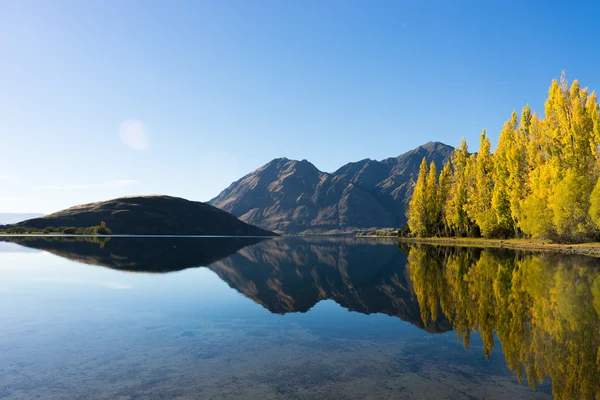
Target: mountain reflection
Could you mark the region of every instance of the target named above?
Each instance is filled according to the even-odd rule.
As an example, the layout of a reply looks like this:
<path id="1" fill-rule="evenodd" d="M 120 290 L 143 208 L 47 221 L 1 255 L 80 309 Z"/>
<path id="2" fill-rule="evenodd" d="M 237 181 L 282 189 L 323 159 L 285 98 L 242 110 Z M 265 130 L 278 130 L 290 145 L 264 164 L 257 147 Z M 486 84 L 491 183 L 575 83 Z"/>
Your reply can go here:
<path id="1" fill-rule="evenodd" d="M 600 261 L 591 258 L 550 254 L 529 254 L 501 250 L 459 249 L 446 247 L 417 246 L 409 248 L 408 269 L 421 311 L 423 323 L 437 319 L 440 312 L 451 321 L 459 339 L 468 347 L 471 331 L 479 331 L 483 340 L 485 356 L 489 357 L 494 345 L 494 332 L 500 341 L 507 365 L 520 381 L 525 377 L 532 388 L 545 379 L 551 378 L 553 394 L 557 399 L 591 399 L 600 397 Z"/>
<path id="2" fill-rule="evenodd" d="M 1 237 L 0 239 L 43 250 L 78 262 L 128 271 L 157 273 L 175 271 L 193 267 L 205 266 L 213 271 L 232 288 L 274 313 L 306 312 L 321 300 L 330 299 L 347 309 L 365 314 L 381 313 L 400 318 L 430 332 L 445 332 L 453 328 L 442 314 L 424 323 L 406 268 L 406 254 L 391 240 L 375 241 L 360 239 L 326 239 L 278 238 L 265 240 L 246 238 L 161 238 L 116 237 L 100 241 L 96 238 L 70 237 Z"/>
<path id="3" fill-rule="evenodd" d="M 306 312 L 321 300 L 330 299 L 347 309 L 365 314 L 381 313 L 400 318 L 430 332 L 444 332 L 450 330 L 451 326 L 442 314 L 434 320 L 422 322 L 418 305 L 406 269 L 406 254 L 399 249 L 393 241 L 378 241 L 355 239 L 316 239 L 285 238 L 268 240 L 253 246 L 245 248 L 227 258 L 214 263 L 208 266 L 232 287 L 274 313 Z"/>

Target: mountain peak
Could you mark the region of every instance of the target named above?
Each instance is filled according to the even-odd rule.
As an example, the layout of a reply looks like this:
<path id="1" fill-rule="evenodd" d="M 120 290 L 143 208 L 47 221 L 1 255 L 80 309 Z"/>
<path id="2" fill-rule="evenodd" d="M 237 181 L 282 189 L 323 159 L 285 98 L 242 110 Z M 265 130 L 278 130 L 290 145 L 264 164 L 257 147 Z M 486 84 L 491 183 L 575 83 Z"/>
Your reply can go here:
<path id="1" fill-rule="evenodd" d="M 437 141 L 430 141 L 416 148 L 421 148 L 425 149 L 429 151 L 433 151 L 442 148 L 453 148 L 453 147 L 441 142 Z"/>

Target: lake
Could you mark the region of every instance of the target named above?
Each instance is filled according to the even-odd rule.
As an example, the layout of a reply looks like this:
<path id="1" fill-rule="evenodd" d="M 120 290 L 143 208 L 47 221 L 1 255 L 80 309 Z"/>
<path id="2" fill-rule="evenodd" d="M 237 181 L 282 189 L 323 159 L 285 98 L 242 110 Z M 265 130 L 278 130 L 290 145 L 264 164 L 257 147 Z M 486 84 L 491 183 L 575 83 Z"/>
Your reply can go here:
<path id="1" fill-rule="evenodd" d="M 491 249 L 399 245 L 391 239 L 228 238 L 120 237 L 116 238 L 0 237 L 0 399 L 212 399 L 233 398 L 256 399 L 519 399 L 586 399 L 600 396 L 600 261 L 591 258 Z"/>

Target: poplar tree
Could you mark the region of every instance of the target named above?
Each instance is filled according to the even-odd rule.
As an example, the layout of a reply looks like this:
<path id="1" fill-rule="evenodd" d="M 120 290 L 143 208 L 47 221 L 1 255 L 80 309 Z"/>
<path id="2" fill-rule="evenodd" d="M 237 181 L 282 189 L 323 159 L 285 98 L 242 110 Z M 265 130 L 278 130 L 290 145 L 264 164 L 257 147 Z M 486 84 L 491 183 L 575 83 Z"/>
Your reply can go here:
<path id="1" fill-rule="evenodd" d="M 449 236 L 451 233 L 450 226 L 448 222 L 448 205 L 449 195 L 450 189 L 452 185 L 452 172 L 450 162 L 447 162 L 441 172 L 439 178 L 438 195 L 438 199 L 440 210 L 440 215 L 441 223 L 443 227 L 443 231 L 445 236 Z M 599 190 L 599 200 L 600 198 L 600 188 Z M 600 220 L 600 213 L 599 215 L 599 222 Z"/>
<path id="2" fill-rule="evenodd" d="M 517 116 L 514 110 L 511 119 L 505 123 L 501 131 L 496 151 L 493 156 L 494 174 L 494 186 L 492 198 L 492 207 L 496 215 L 498 225 L 498 229 L 508 234 L 513 233 L 514 222 L 511 210 L 511 202 L 509 190 L 509 186 L 511 178 L 511 173 L 509 166 L 512 148 L 516 145 Z"/>
<path id="3" fill-rule="evenodd" d="M 439 235 L 441 220 L 441 213 L 438 195 L 437 169 L 433 160 L 430 165 L 426 183 L 426 211 L 427 209 L 426 229 L 428 235 Z"/>
<path id="4" fill-rule="evenodd" d="M 523 108 L 520 119 L 518 129 L 514 131 L 514 141 L 511 142 L 507 150 L 507 169 L 509 174 L 506 186 L 510 203 L 510 209 L 515 231 L 518 232 L 521 230 L 520 223 L 522 216 L 522 203 L 529 190 L 527 183 L 530 170 L 527 155 L 527 144 L 530 138 L 530 134 L 532 117 L 530 108 L 528 105 Z"/>
<path id="5" fill-rule="evenodd" d="M 497 220 L 495 211 L 492 206 L 492 201 L 494 186 L 494 177 L 493 173 L 494 167 L 490 149 L 491 145 L 484 129 L 480 137 L 480 149 L 476 156 L 472 156 L 471 175 L 471 181 L 468 192 L 469 196 L 467 206 L 469 216 L 479 228 L 481 233 L 485 237 L 489 237 L 497 227 Z"/>
<path id="6" fill-rule="evenodd" d="M 467 167 L 469 156 L 466 140 L 463 138 L 461 142 L 460 148 L 455 150 L 451 158 L 451 163 L 453 171 L 453 176 L 452 178 L 453 184 L 450 188 L 448 195 L 447 209 L 445 210 L 450 227 L 456 236 L 463 236 L 467 234 L 469 226 L 468 218 L 465 207 L 467 203 Z"/>
<path id="7" fill-rule="evenodd" d="M 414 235 L 422 237 L 427 235 L 427 225 L 428 227 L 427 215 L 428 211 L 427 206 L 427 162 L 424 156 L 420 165 L 419 175 L 416 182 L 411 200 L 409 204 L 408 219 L 408 224 L 411 231 Z"/>

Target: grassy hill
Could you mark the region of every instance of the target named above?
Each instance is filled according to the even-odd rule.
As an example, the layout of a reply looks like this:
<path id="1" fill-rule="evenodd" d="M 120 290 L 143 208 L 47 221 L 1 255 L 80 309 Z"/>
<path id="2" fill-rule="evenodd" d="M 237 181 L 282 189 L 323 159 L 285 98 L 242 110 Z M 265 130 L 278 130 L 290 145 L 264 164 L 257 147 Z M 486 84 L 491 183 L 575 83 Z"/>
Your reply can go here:
<path id="1" fill-rule="evenodd" d="M 162 195 L 142 196 L 123 197 L 111 200 L 80 205 L 42 217 L 30 219 L 8 226 L 15 227 L 32 228 L 42 230 L 48 227 L 70 227 L 83 228 L 98 225 L 103 220 L 113 234 L 222 235 L 255 236 L 270 236 L 275 234 L 241 221 L 234 216 L 205 203 L 191 201 L 181 198 Z"/>

